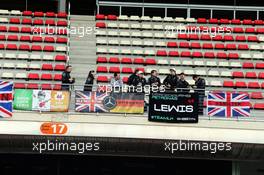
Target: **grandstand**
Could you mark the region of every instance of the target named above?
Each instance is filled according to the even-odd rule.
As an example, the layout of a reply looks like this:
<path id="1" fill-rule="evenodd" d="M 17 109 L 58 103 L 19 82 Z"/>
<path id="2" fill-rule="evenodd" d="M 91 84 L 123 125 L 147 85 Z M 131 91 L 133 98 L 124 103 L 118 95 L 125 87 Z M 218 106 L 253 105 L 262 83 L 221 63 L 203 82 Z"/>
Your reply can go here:
<path id="1" fill-rule="evenodd" d="M 137 174 L 148 173 L 159 174 L 172 173 L 181 175 L 198 173 L 209 174 L 257 175 L 263 174 L 264 148 L 264 122 L 263 118 L 264 104 L 264 4 L 255 2 L 257 6 L 243 5 L 243 0 L 232 5 L 228 2 L 205 2 L 187 3 L 178 2 L 147 0 L 143 1 L 131 0 L 127 2 L 104 0 L 96 0 L 95 4 L 82 0 L 78 2 L 58 0 L 58 8 L 54 11 L 50 4 L 28 8 L 6 5 L 0 8 L 0 80 L 14 82 L 14 92 L 18 90 L 32 90 L 30 96 L 32 105 L 25 110 L 14 107 L 12 118 L 0 118 L 0 154 L 7 162 L 0 159 L 0 168 L 4 170 L 3 175 L 20 173 L 28 168 L 23 161 L 20 166 L 14 164 L 18 160 L 28 160 L 33 165 L 29 168 L 33 174 L 85 174 L 89 171 L 94 174 Z M 142 101 L 137 99 L 136 103 L 143 103 L 142 112 L 129 114 L 129 108 L 124 112 L 114 112 L 109 109 L 102 113 L 95 110 L 77 111 L 77 101 L 82 100 L 95 109 L 97 100 L 91 93 L 90 101 L 86 101 L 85 93 L 81 94 L 89 71 L 95 69 L 96 75 L 93 90 L 98 90 L 98 86 L 109 84 L 114 73 L 119 73 L 124 83 L 128 83 L 128 77 L 136 70 L 141 70 L 148 79 L 152 70 L 157 70 L 162 83 L 170 72 L 170 68 L 175 68 L 177 74 L 184 73 L 189 84 L 194 85 L 193 75 L 199 75 L 206 80 L 205 96 L 210 93 L 225 92 L 245 94 L 249 96 L 250 117 L 227 116 L 221 117 L 211 116 L 206 113 L 208 104 L 205 98 L 204 105 L 204 115 L 199 115 L 199 123 L 176 124 L 153 122 L 148 121 L 149 96 L 144 93 Z M 57 93 L 54 98 L 50 96 L 49 103 L 55 103 L 62 108 L 65 97 L 69 96 L 68 103 L 64 110 L 41 110 L 41 100 L 38 106 L 40 110 L 33 110 L 33 90 L 46 90 Z M 47 141 L 55 144 L 90 143 L 88 152 L 52 149 L 41 152 L 41 146 Z M 68 64 L 74 68 L 71 74 L 75 79 L 75 83 L 70 87 L 70 92 L 62 91 L 62 74 Z M 174 144 L 182 143 L 209 144 L 210 150 L 200 150 L 174 151 Z M 231 150 L 217 151 L 213 154 L 210 145 L 221 144 L 232 145 Z M 21 91 L 21 101 L 26 100 L 25 91 Z M 40 144 L 39 150 L 35 150 L 36 143 Z M 106 99 L 97 99 L 102 103 Z M 238 15 L 244 11 L 246 15 Z M 44 157 L 45 161 L 38 161 Z M 81 100 L 76 97 L 83 96 Z M 204 168 L 205 163 L 209 168 Z"/>

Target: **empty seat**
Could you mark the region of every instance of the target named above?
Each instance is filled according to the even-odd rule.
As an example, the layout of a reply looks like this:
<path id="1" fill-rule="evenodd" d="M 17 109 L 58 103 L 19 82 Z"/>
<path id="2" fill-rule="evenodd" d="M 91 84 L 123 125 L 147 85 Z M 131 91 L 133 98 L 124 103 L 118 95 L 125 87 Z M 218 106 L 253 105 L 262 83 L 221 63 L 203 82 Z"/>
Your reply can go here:
<path id="1" fill-rule="evenodd" d="M 197 23 L 207 23 L 207 22 L 206 18 L 198 18 L 197 21 Z"/>
<path id="2" fill-rule="evenodd" d="M 191 48 L 196 49 L 200 49 L 201 47 L 200 43 L 196 42 L 192 42 L 190 46 Z"/>
<path id="3" fill-rule="evenodd" d="M 243 42 L 246 41 L 246 37 L 245 36 L 241 36 L 237 35 L 235 38 L 236 42 L 237 41 Z"/>
<path id="4" fill-rule="evenodd" d="M 97 68 L 97 72 L 98 72 L 101 73 L 99 72 L 105 73 L 109 72 L 108 71 L 106 66 L 98 66 Z"/>
<path id="5" fill-rule="evenodd" d="M 232 73 L 232 76 L 235 78 L 244 78 L 244 73 L 239 71 L 236 71 Z"/>
<path id="6" fill-rule="evenodd" d="M 260 88 L 260 84 L 257 82 L 248 82 L 248 88 L 260 89 L 258 88 Z"/>
<path id="7" fill-rule="evenodd" d="M 144 64 L 145 63 L 143 58 L 134 58 L 134 59 L 133 63 L 136 64 Z"/>
<path id="8" fill-rule="evenodd" d="M 238 50 L 249 50 L 249 48 L 247 44 L 238 44 Z"/>
<path id="9" fill-rule="evenodd" d="M 145 61 L 145 64 L 150 65 L 155 65 L 156 64 L 156 60 L 151 58 L 147 58 Z"/>
<path id="10" fill-rule="evenodd" d="M 202 49 L 213 49 L 213 47 L 212 43 L 203 43 L 202 47 L 204 48 Z"/>
<path id="11" fill-rule="evenodd" d="M 227 54 L 224 52 L 218 52 L 217 54 L 217 58 L 222 59 L 226 59 L 227 58 Z"/>
<path id="12" fill-rule="evenodd" d="M 28 75 L 28 79 L 33 80 L 39 80 L 39 78 L 40 78 L 38 73 L 29 73 Z"/>
<path id="13" fill-rule="evenodd" d="M 9 26 L 8 31 L 8 32 L 12 32 L 19 33 L 19 27 L 15 26 Z"/>
<path id="14" fill-rule="evenodd" d="M 254 68 L 254 64 L 251 62 L 244 62 L 243 64 L 243 68 L 248 69 L 253 69 Z"/>
<path id="15" fill-rule="evenodd" d="M 52 74 L 45 73 L 41 75 L 41 80 L 52 80 Z"/>
<path id="16" fill-rule="evenodd" d="M 215 58 L 215 56 L 214 52 L 205 52 L 204 57 L 207 58 Z"/>
<path id="17" fill-rule="evenodd" d="M 105 19 L 105 15 L 103 14 L 96 14 L 95 18 L 97 19 L 95 20 L 104 20 Z"/>
<path id="18" fill-rule="evenodd" d="M 109 59 L 109 63 L 120 63 L 120 61 L 118 57 L 110 57 Z"/>
<path id="19" fill-rule="evenodd" d="M 240 88 L 247 88 L 247 86 L 246 82 L 241 81 L 237 81 L 235 84 L 235 87 Z"/>
<path id="20" fill-rule="evenodd" d="M 256 62 L 255 68 L 258 69 L 264 69 L 264 63 L 258 62 L 257 64 Z"/>
<path id="21" fill-rule="evenodd" d="M 253 92 L 250 94 L 250 98 L 253 99 L 263 99 L 264 98 L 262 92 Z"/>
<path id="22" fill-rule="evenodd" d="M 54 70 L 59 71 L 64 71 L 65 69 L 65 65 L 63 64 L 56 64 L 54 68 Z"/>
<path id="23" fill-rule="evenodd" d="M 42 51 L 42 47 L 39 45 L 32 45 L 31 47 L 31 51 Z"/>
<path id="24" fill-rule="evenodd" d="M 33 36 L 32 38 L 32 42 L 42 42 L 43 38 L 40 36 Z"/>
<path id="25" fill-rule="evenodd" d="M 30 42 L 31 40 L 30 36 L 27 36 L 23 35 L 19 37 L 21 38 L 18 40 L 26 42 Z"/>
<path id="26" fill-rule="evenodd" d="M 231 21 L 231 25 L 232 24 L 240 25 L 241 23 L 242 22 L 238 19 L 232 19 Z"/>
<path id="27" fill-rule="evenodd" d="M 156 54 L 158 56 L 167 56 L 167 54 L 166 50 L 158 50 Z"/>
<path id="28" fill-rule="evenodd" d="M 226 41 L 234 41 L 234 39 L 232 35 L 225 35 L 223 39 Z"/>
<path id="29" fill-rule="evenodd" d="M 211 40 L 211 36 L 208 34 L 202 34 L 200 38 L 202 40 Z"/>
<path id="30" fill-rule="evenodd" d="M 260 79 L 264 79 L 264 72 L 259 72 L 258 75 L 259 80 Z"/>
<path id="31" fill-rule="evenodd" d="M 28 83 L 26 88 L 29 89 L 38 89 L 39 87 L 39 85 L 35 83 Z"/>
<path id="32" fill-rule="evenodd" d="M 128 74 L 132 73 L 133 73 L 133 72 L 132 68 L 128 67 L 123 67 L 122 69 L 122 73 L 130 73 Z"/>
<path id="33" fill-rule="evenodd" d="M 103 22 L 97 22 L 96 25 L 96 27 L 101 28 L 106 28 L 106 24 Z"/>
<path id="34" fill-rule="evenodd" d="M 107 63 L 107 58 L 105 57 L 97 57 L 97 63 Z"/>
<path id="35" fill-rule="evenodd" d="M 14 88 L 17 89 L 25 89 L 26 87 L 27 86 L 23 83 L 14 83 Z"/>
<path id="36" fill-rule="evenodd" d="M 253 79 L 257 78 L 257 76 L 256 72 L 246 72 L 245 77 L 248 78 L 253 78 Z"/>
<path id="37" fill-rule="evenodd" d="M 223 87 L 234 87 L 234 82 L 232 81 L 224 81 L 223 83 Z"/>
<path id="38" fill-rule="evenodd" d="M 47 45 L 43 47 L 43 51 L 50 52 L 54 52 L 55 48 L 54 50 L 54 46 L 49 46 Z"/>
<path id="39" fill-rule="evenodd" d="M 122 58 L 121 61 L 122 64 L 132 64 L 132 59 L 130 58 L 124 57 L 126 58 Z"/>
<path id="40" fill-rule="evenodd" d="M 216 43 L 214 47 L 215 49 L 219 49 L 224 50 L 225 49 L 225 45 L 221 43 Z"/>
<path id="41" fill-rule="evenodd" d="M 56 55 L 55 57 L 55 61 L 65 61 L 63 62 L 67 61 L 67 59 L 66 55 Z"/>
<path id="42" fill-rule="evenodd" d="M 191 57 L 191 52 L 189 51 L 182 51 L 180 56 L 183 57 Z"/>
<path id="43" fill-rule="evenodd" d="M 236 44 L 226 44 L 226 47 L 224 47 L 228 50 L 236 50 Z M 247 46 L 247 45 L 246 44 L 246 46 Z"/>
<path id="44" fill-rule="evenodd" d="M 53 12 L 46 12 L 45 17 L 52 17 L 52 18 L 56 17 L 56 14 Z"/>
<path id="45" fill-rule="evenodd" d="M 63 12 L 58 12 L 57 14 L 57 18 L 67 18 L 68 14 L 67 16 L 67 13 Z"/>
<path id="46" fill-rule="evenodd" d="M 192 57 L 200 58 L 203 57 L 202 53 L 200 52 L 193 52 L 192 55 Z"/>
<path id="47" fill-rule="evenodd" d="M 54 43 L 55 41 L 56 40 L 52 37 L 45 37 L 44 40 L 44 42 Z"/>
<path id="48" fill-rule="evenodd" d="M 233 30 L 234 33 L 244 33 L 244 29 L 241 27 L 234 27 Z"/>
<path id="49" fill-rule="evenodd" d="M 263 110 L 264 110 L 264 103 L 255 103 L 253 107 L 254 109 Z"/>
<path id="50" fill-rule="evenodd" d="M 57 81 L 61 81 L 62 79 L 62 74 L 55 74 L 53 80 Z"/>
<path id="51" fill-rule="evenodd" d="M 52 88 L 51 84 L 50 84 L 44 83 L 46 84 L 42 84 L 41 87 L 42 90 L 52 90 Z"/>
<path id="52" fill-rule="evenodd" d="M 53 70 L 53 65 L 51 64 L 43 64 L 42 66 L 42 70 Z"/>
<path id="53" fill-rule="evenodd" d="M 9 50 L 17 50 L 17 45 L 15 44 L 7 44 L 6 49 Z"/>
<path id="54" fill-rule="evenodd" d="M 167 47 L 175 48 L 178 47 L 177 43 L 175 42 L 168 42 L 167 45 Z"/>
<path id="55" fill-rule="evenodd" d="M 43 25 L 44 23 L 42 19 L 34 19 L 33 21 L 33 25 Z"/>
<path id="56" fill-rule="evenodd" d="M 107 76 L 98 76 L 97 78 L 97 82 L 108 82 L 109 81 Z"/>
<path id="57" fill-rule="evenodd" d="M 239 57 L 240 56 L 236 53 L 228 53 L 228 58 L 231 59 L 238 59 Z"/>
<path id="58" fill-rule="evenodd" d="M 192 40 L 199 40 L 199 36 L 196 34 L 189 34 L 189 39 Z"/>
<path id="59" fill-rule="evenodd" d="M 28 51 L 30 51 L 30 46 L 26 44 L 22 44 L 20 45 L 19 46 L 19 50 Z"/>

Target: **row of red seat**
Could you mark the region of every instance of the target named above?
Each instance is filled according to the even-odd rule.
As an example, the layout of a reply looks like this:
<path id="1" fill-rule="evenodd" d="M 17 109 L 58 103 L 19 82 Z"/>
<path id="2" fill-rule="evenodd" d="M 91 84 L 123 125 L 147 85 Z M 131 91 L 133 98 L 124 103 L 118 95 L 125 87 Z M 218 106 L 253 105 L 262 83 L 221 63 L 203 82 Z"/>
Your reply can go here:
<path id="1" fill-rule="evenodd" d="M 10 27 L 4 26 L 0 26 L 0 32 L 9 32 L 22 33 L 26 33 L 41 34 L 58 35 L 67 35 L 68 31 L 68 29 L 64 27 L 58 28 L 54 28 L 46 27 L 48 28 L 34 27 L 21 27 L 21 28 L 17 26 L 8 26 Z"/>
<path id="2" fill-rule="evenodd" d="M 258 89 L 260 88 L 264 89 L 264 81 L 263 83 L 255 82 L 247 82 L 249 83 L 242 81 L 235 81 L 237 82 L 231 81 L 224 81 L 223 83 L 223 87 L 236 88 L 249 88 Z"/>
<path id="3" fill-rule="evenodd" d="M 37 45 L 33 45 L 31 46 L 27 44 L 22 44 L 18 45 L 14 44 L 0 44 L 0 50 L 13 50 L 30 51 L 39 51 L 50 52 L 54 52 L 56 51 L 54 46 L 47 45 L 45 46 Z"/>
<path id="4" fill-rule="evenodd" d="M 39 42 L 56 43 L 62 43 L 66 44 L 68 41 L 68 39 L 64 37 L 56 37 L 48 36 L 44 37 L 40 36 L 21 35 L 22 36 L 16 35 L 8 35 L 0 34 L 0 40 L 5 41 L 5 40 L 9 41 L 13 41 L 30 42 Z"/>
<path id="5" fill-rule="evenodd" d="M 134 72 L 132 68 L 130 67 L 123 67 L 120 72 L 120 67 L 110 67 L 108 72 L 108 68 L 105 66 L 98 66 L 97 68 L 97 72 L 100 73 L 109 73 L 107 72 L 112 73 L 118 73 L 123 72 L 121 73 L 126 73 L 130 74 Z"/>
<path id="6" fill-rule="evenodd" d="M 253 36 L 238 35 L 234 37 L 233 35 L 215 35 L 213 38 L 211 35 L 207 34 L 201 34 L 200 36 L 197 34 L 178 34 L 177 37 L 177 39 L 186 40 L 197 40 L 220 41 L 233 41 L 246 42 L 244 41 L 253 42 L 259 42 L 259 40 L 257 36 Z"/>
<path id="7" fill-rule="evenodd" d="M 10 18 L 9 21 L 9 23 L 14 24 L 18 24 L 35 25 L 43 25 L 60 26 L 68 26 L 68 22 L 64 20 L 60 20 L 56 21 L 52 19 L 46 19 L 45 21 L 42 19 L 36 19 L 32 20 L 31 18 L 23 18 L 22 20 L 19 18 Z"/>
<path id="8" fill-rule="evenodd" d="M 262 25 L 264 24 L 263 20 L 256 20 L 246 19 L 242 20 L 238 19 L 230 19 L 232 20 L 226 19 L 220 19 L 220 20 L 216 18 L 212 18 L 208 19 L 204 18 L 198 18 L 197 21 L 197 23 L 201 23 L 218 24 L 229 24 L 242 25 L 240 24 L 247 25 Z"/>
<path id="9" fill-rule="evenodd" d="M 47 17 L 56 18 L 54 17 L 61 18 L 67 18 L 68 14 L 64 12 L 58 12 L 57 14 L 53 12 L 47 12 L 45 13 L 41 11 L 31 12 L 33 11 L 23 11 L 22 14 L 24 16 L 40 17 L 45 17 L 43 16 Z"/>
<path id="10" fill-rule="evenodd" d="M 199 49 L 213 49 L 230 50 L 249 50 L 249 48 L 248 44 L 233 44 L 213 43 L 202 43 L 202 44 L 199 42 L 178 42 L 180 43 L 174 42 L 168 42 L 167 45 L 167 47 L 172 48 L 182 48 Z"/>
<path id="11" fill-rule="evenodd" d="M 104 19 L 111 20 L 117 20 L 118 19 L 116 15 L 106 15 L 106 16 L 103 14 L 98 14 L 95 16 L 96 20 L 106 20 Z"/>
<path id="12" fill-rule="evenodd" d="M 258 74 L 255 72 L 246 72 L 236 71 L 232 73 L 233 78 L 250 78 L 254 79 L 258 78 L 260 79 L 264 79 L 264 72 L 259 72 Z"/>
<path id="13" fill-rule="evenodd" d="M 227 59 L 238 59 L 239 57 L 238 53 L 234 53 L 218 52 L 204 52 L 204 53 L 197 51 L 189 52 L 191 51 L 181 51 L 183 52 L 175 51 L 169 51 L 167 54 L 167 51 L 163 50 L 158 50 L 156 54 L 157 56 L 161 56 L 178 57 L 185 57 L 202 58 L 210 58 Z"/>
<path id="14" fill-rule="evenodd" d="M 49 84 L 41 84 L 41 85 L 34 83 L 15 83 L 14 86 L 15 89 L 40 89 L 38 88 L 45 90 L 61 90 L 61 84 L 57 84 L 53 85 Z"/>
<path id="15" fill-rule="evenodd" d="M 56 74 L 54 75 L 47 73 L 40 74 L 36 73 L 29 73 L 28 75 L 28 79 L 31 80 L 48 80 L 61 81 L 62 79 L 62 75 L 60 74 Z"/>

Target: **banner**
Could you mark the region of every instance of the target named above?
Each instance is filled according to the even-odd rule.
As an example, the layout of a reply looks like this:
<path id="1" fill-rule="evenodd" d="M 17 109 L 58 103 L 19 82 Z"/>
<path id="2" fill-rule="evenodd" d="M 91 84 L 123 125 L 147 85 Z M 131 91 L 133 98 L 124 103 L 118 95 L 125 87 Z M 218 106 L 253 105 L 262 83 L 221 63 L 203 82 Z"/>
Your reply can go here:
<path id="1" fill-rule="evenodd" d="M 208 94 L 207 103 L 207 112 L 208 116 L 212 116 L 225 117 L 229 118 L 230 117 L 249 117 L 250 115 L 250 106 L 249 95 L 246 93 L 237 93 L 225 92 L 221 92 L 219 93 L 210 93 Z"/>
<path id="2" fill-rule="evenodd" d="M 14 109 L 23 110 L 47 111 L 56 112 L 64 112 L 68 111 L 70 96 L 69 92 L 67 91 L 60 91 L 40 90 L 34 90 L 20 89 L 16 89 L 15 92 L 14 105 Z"/>
<path id="3" fill-rule="evenodd" d="M 161 93 L 151 93 L 150 96 L 149 108 L 148 117 L 149 121 L 167 122 L 174 123 L 198 123 L 198 94 L 194 93 L 177 93 L 173 94 Z"/>
<path id="4" fill-rule="evenodd" d="M 12 82 L 0 81 L 0 117 L 7 118 L 8 118 L 12 117 L 12 113 L 13 109 L 12 105 L 13 95 L 13 84 Z"/>
<path id="5" fill-rule="evenodd" d="M 126 93 L 110 93 L 94 92 L 76 91 L 75 104 L 75 111 L 78 112 L 102 112 L 121 113 L 144 113 L 144 94 Z"/>

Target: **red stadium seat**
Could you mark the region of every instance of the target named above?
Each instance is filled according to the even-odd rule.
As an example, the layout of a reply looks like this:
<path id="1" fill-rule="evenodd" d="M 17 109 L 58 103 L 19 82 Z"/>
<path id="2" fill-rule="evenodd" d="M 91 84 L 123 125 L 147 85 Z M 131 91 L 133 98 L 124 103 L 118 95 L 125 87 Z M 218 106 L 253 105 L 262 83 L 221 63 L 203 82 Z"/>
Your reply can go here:
<path id="1" fill-rule="evenodd" d="M 43 25 L 44 23 L 42 19 L 34 19 L 33 21 L 33 25 Z"/>
<path id="2" fill-rule="evenodd" d="M 107 20 L 117 20 L 117 16 L 115 15 L 107 15 Z"/>
<path id="3" fill-rule="evenodd" d="M 189 47 L 189 42 L 180 42 L 179 45 L 180 48 L 189 48 L 190 46 Z"/>
<path id="4" fill-rule="evenodd" d="M 15 89 L 25 89 L 26 87 L 27 86 L 23 83 L 15 83 L 14 86 Z"/>
<path id="5" fill-rule="evenodd" d="M 264 89 L 264 82 L 261 83 L 261 88 Z"/>
<path id="6" fill-rule="evenodd" d="M 105 20 L 105 15 L 101 14 L 97 14 L 95 18 L 97 19 L 95 20 Z"/>
<path id="7" fill-rule="evenodd" d="M 44 13 L 40 11 L 36 11 L 35 13 L 34 11 L 34 17 L 44 17 Z"/>
<path id="8" fill-rule="evenodd" d="M 182 51 L 181 53 L 181 57 L 191 57 L 191 52 L 189 51 Z"/>
<path id="9" fill-rule="evenodd" d="M 8 31 L 9 32 L 14 32 L 19 33 L 19 27 L 15 26 L 9 26 Z"/>
<path id="10" fill-rule="evenodd" d="M 33 80 L 39 80 L 40 78 L 38 73 L 29 73 L 28 75 L 28 79 Z"/>
<path id="11" fill-rule="evenodd" d="M 260 79 L 264 79 L 264 72 L 259 72 L 258 75 L 259 80 Z"/>
<path id="12" fill-rule="evenodd" d="M 264 23 L 262 20 L 255 20 L 254 23 L 256 25 L 263 25 Z"/>
<path id="13" fill-rule="evenodd" d="M 4 44 L 0 44 L 0 50 L 4 50 L 5 49 L 5 45 Z"/>
<path id="14" fill-rule="evenodd" d="M 248 42 L 258 42 L 258 37 L 256 36 L 248 36 L 247 39 Z"/>
<path id="15" fill-rule="evenodd" d="M 240 88 L 247 88 L 246 82 L 241 81 L 237 81 L 235 84 L 235 87 Z"/>
<path id="16" fill-rule="evenodd" d="M 258 69 L 264 69 L 264 63 L 260 62 L 258 62 L 257 64 L 256 62 L 255 68 Z"/>
<path id="17" fill-rule="evenodd" d="M 255 28 L 251 27 L 245 29 L 245 33 L 255 33 Z"/>
<path id="18" fill-rule="evenodd" d="M 244 73 L 239 71 L 236 71 L 232 73 L 232 77 L 235 78 L 244 78 Z"/>
<path id="19" fill-rule="evenodd" d="M 7 32 L 7 27 L 5 26 L 0 26 L 0 32 Z"/>
<path id="20" fill-rule="evenodd" d="M 189 34 L 189 39 L 192 40 L 199 40 L 199 36 L 196 34 Z"/>
<path id="21" fill-rule="evenodd" d="M 244 25 L 252 25 L 253 23 L 254 22 L 250 19 L 244 19 L 243 22 Z"/>
<path id="22" fill-rule="evenodd" d="M 144 72 L 145 72 L 145 69 L 143 67 L 139 67 L 134 70 L 138 70 Z"/>
<path id="23" fill-rule="evenodd" d="M 67 18 L 68 14 L 67 16 L 67 13 L 63 12 L 60 12 L 57 14 L 57 18 Z"/>
<path id="24" fill-rule="evenodd" d="M 260 110 L 264 110 L 264 103 L 255 103 L 253 108 L 256 109 Z"/>
<path id="25" fill-rule="evenodd" d="M 19 46 L 19 50 L 28 51 L 30 51 L 30 46 L 26 44 L 22 44 L 20 45 Z"/>
<path id="26" fill-rule="evenodd" d="M 31 47 L 31 51 L 42 51 L 42 47 L 39 45 L 32 45 Z"/>
<path id="27" fill-rule="evenodd" d="M 148 65 L 156 65 L 156 60 L 152 58 L 148 58 L 145 60 L 145 64 Z"/>
<path id="28" fill-rule="evenodd" d="M 226 44 L 226 47 L 224 47 L 228 50 L 236 50 L 237 48 L 236 49 L 236 44 Z"/>
<path id="29" fill-rule="evenodd" d="M 207 58 L 215 58 L 215 56 L 214 52 L 205 52 L 204 57 Z"/>
<path id="30" fill-rule="evenodd" d="M 44 46 L 43 51 L 50 52 L 54 52 L 55 49 L 54 46 L 46 46 L 48 45 Z"/>
<path id="31" fill-rule="evenodd" d="M 177 42 L 168 42 L 167 45 L 167 47 L 176 48 L 178 47 Z"/>
<path id="32" fill-rule="evenodd" d="M 44 40 L 44 42 L 53 43 L 55 42 L 55 39 L 52 37 L 45 37 Z"/>
<path id="33" fill-rule="evenodd" d="M 264 28 L 257 28 L 256 31 L 258 34 L 264 34 Z"/>
<path id="34" fill-rule="evenodd" d="M 27 89 L 38 89 L 39 87 L 39 85 L 35 83 L 28 83 L 27 85 Z"/>
<path id="35" fill-rule="evenodd" d="M 96 27 L 101 28 L 106 28 L 106 24 L 103 22 L 97 22 L 96 25 Z"/>
<path id="36" fill-rule="evenodd" d="M 97 68 L 97 72 L 107 73 L 108 71 L 106 66 L 98 66 Z"/>
<path id="37" fill-rule="evenodd" d="M 178 39 L 187 40 L 188 39 L 188 35 L 186 34 L 178 34 Z"/>
<path id="38" fill-rule="evenodd" d="M 212 43 L 203 43 L 202 48 L 205 49 L 213 49 L 213 47 Z"/>
<path id="39" fill-rule="evenodd" d="M 42 42 L 43 38 L 40 36 L 33 36 L 32 38 L 32 42 Z"/>
<path id="40" fill-rule="evenodd" d="M 132 59 L 130 58 L 124 57 L 126 58 L 122 58 L 121 61 L 122 64 L 132 64 Z"/>
<path id="41" fill-rule="evenodd" d="M 4 35 L 0 35 L 0 39 L 1 41 L 6 40 L 6 36 Z"/>
<path id="42" fill-rule="evenodd" d="M 108 82 L 109 80 L 107 76 L 98 76 L 97 78 L 97 82 Z"/>
<path id="43" fill-rule="evenodd" d="M 107 58 L 105 57 L 97 57 L 97 63 L 107 63 Z"/>
<path id="44" fill-rule="evenodd" d="M 45 22 L 45 25 L 55 26 L 56 22 L 55 24 L 55 20 L 51 19 L 47 19 Z"/>
<path id="45" fill-rule="evenodd" d="M 120 73 L 120 68 L 118 67 L 110 67 L 109 69 L 109 73 Z"/>
<path id="46" fill-rule="evenodd" d="M 218 19 L 214 18 L 210 18 L 212 19 L 209 19 L 209 23 L 212 24 L 218 24 Z"/>
<path id="47" fill-rule="evenodd" d="M 253 99 L 263 99 L 264 98 L 262 92 L 253 92 L 250 94 L 250 98 Z"/>
<path id="48" fill-rule="evenodd" d="M 31 27 L 21 27 L 21 33 L 31 33 L 32 29 L 31 31 Z"/>
<path id="49" fill-rule="evenodd" d="M 242 22 L 238 19 L 232 19 L 231 21 L 231 25 L 232 24 L 240 25 L 241 23 Z"/>
<path id="50" fill-rule="evenodd" d="M 132 68 L 128 67 L 123 67 L 122 69 L 122 73 L 133 73 L 133 72 Z"/>
<path id="51" fill-rule="evenodd" d="M 22 20 L 22 24 L 31 25 L 32 24 L 32 20 L 29 18 L 23 18 Z"/>
<path id="52" fill-rule="evenodd" d="M 51 64 L 43 64 L 42 66 L 42 70 L 53 70 L 53 65 Z"/>
<path id="53" fill-rule="evenodd" d="M 7 44 L 6 49 L 9 50 L 17 50 L 17 45 L 15 44 Z"/>
<path id="54" fill-rule="evenodd" d="M 7 40 L 12 41 L 18 41 L 18 36 L 16 35 L 8 35 Z"/>
<path id="55" fill-rule="evenodd" d="M 260 84 L 257 82 L 249 82 L 248 84 L 248 88 L 260 89 L 258 88 L 260 88 Z"/>
<path id="56" fill-rule="evenodd" d="M 223 41 L 234 41 L 234 39 L 232 35 L 225 35 L 223 39 L 225 40 Z"/>
<path id="57" fill-rule="evenodd" d="M 22 42 L 22 41 L 25 42 L 30 42 L 31 40 L 30 36 L 26 35 L 28 36 L 23 35 L 25 36 L 22 35 L 22 37 L 21 35 L 19 40 Z"/>
<path id="58" fill-rule="evenodd" d="M 156 56 L 167 56 L 167 54 L 166 50 L 158 50 L 156 54 Z"/>
<path id="59" fill-rule="evenodd" d="M 198 42 L 192 42 L 190 46 L 191 48 L 196 49 L 200 49 L 201 47 L 200 43 Z"/>
<path id="60" fill-rule="evenodd" d="M 109 63 L 120 63 L 120 61 L 118 57 L 110 57 L 109 59 Z"/>
<path id="61" fill-rule="evenodd" d="M 226 59 L 227 58 L 227 54 L 224 52 L 218 52 L 216 57 L 219 59 Z"/>
<path id="62" fill-rule="evenodd" d="M 197 21 L 197 23 L 207 23 L 207 22 L 206 18 L 198 18 Z"/>
<path id="63" fill-rule="evenodd" d="M 62 74 L 55 74 L 53 80 L 56 81 L 61 81 L 62 79 Z"/>
<path id="64" fill-rule="evenodd" d="M 52 80 L 52 74 L 49 74 L 45 73 L 41 75 L 41 80 Z"/>
<path id="65" fill-rule="evenodd" d="M 232 81 L 224 81 L 223 83 L 223 87 L 234 87 L 234 82 Z"/>
<path id="66" fill-rule="evenodd" d="M 256 79 L 257 77 L 257 76 L 256 72 L 246 72 L 245 77 L 247 78 L 251 78 Z"/>
<path id="67" fill-rule="evenodd" d="M 128 77 L 123 77 L 122 79 L 123 83 L 127 83 L 128 81 Z"/>
<path id="68" fill-rule="evenodd" d="M 53 90 L 61 90 L 61 84 L 56 84 L 53 86 Z"/>
<path id="69" fill-rule="evenodd" d="M 245 36 L 241 36 L 237 35 L 235 39 L 237 41 L 243 42 L 246 41 L 246 37 Z"/>
<path id="70" fill-rule="evenodd" d="M 67 38 L 59 37 L 57 37 L 56 42 L 57 43 L 63 43 L 67 44 L 68 40 Z"/>
<path id="71" fill-rule="evenodd" d="M 52 18 L 56 17 L 56 14 L 53 12 L 46 12 L 45 17 L 52 17 Z"/>
<path id="72" fill-rule="evenodd" d="M 65 65 L 63 64 L 56 64 L 54 68 L 54 70 L 59 71 L 64 71 L 65 69 Z"/>
<path id="73" fill-rule="evenodd" d="M 57 20 L 57 26 L 67 26 L 68 25 L 67 21 L 63 20 L 59 20 L 58 22 Z"/>
<path id="74" fill-rule="evenodd" d="M 203 56 L 201 52 L 193 52 L 192 55 L 192 57 L 198 58 L 202 58 Z"/>
<path id="75" fill-rule="evenodd" d="M 224 50 L 225 49 L 225 45 L 221 43 L 216 43 L 214 47 L 215 49 L 219 49 Z"/>
<path id="76" fill-rule="evenodd" d="M 178 57 L 179 55 L 178 51 L 169 51 L 169 54 L 167 54 L 171 57 Z"/>
<path id="77" fill-rule="evenodd" d="M 211 40 L 211 36 L 208 34 L 202 34 L 200 38 L 202 40 Z"/>
<path id="78" fill-rule="evenodd" d="M 233 29 L 233 33 L 244 33 L 244 29 L 241 27 L 234 27 Z"/>
<path id="79" fill-rule="evenodd" d="M 42 90 L 52 90 L 52 88 L 51 84 L 42 84 L 41 87 Z"/>
<path id="80" fill-rule="evenodd" d="M 251 62 L 244 62 L 242 67 L 245 69 L 254 69 L 254 64 Z"/>
<path id="81" fill-rule="evenodd" d="M 9 22 L 12 24 L 20 24 L 20 19 L 18 18 L 10 18 Z"/>
<path id="82" fill-rule="evenodd" d="M 223 24 L 230 24 L 230 20 L 228 19 L 220 19 L 220 23 Z"/>
<path id="83" fill-rule="evenodd" d="M 217 41 L 222 41 L 223 39 L 222 35 L 217 35 L 214 37 L 212 37 L 212 40 Z"/>
<path id="84" fill-rule="evenodd" d="M 132 63 L 137 64 L 144 64 L 145 63 L 143 58 L 134 58 L 134 62 Z"/>
<path id="85" fill-rule="evenodd" d="M 238 59 L 239 57 L 238 53 L 228 53 L 228 58 L 231 59 Z"/>
<path id="86" fill-rule="evenodd" d="M 247 44 L 238 44 L 238 50 L 249 50 L 249 48 Z"/>
<path id="87" fill-rule="evenodd" d="M 25 16 L 32 16 L 32 11 L 23 11 L 22 15 Z"/>

